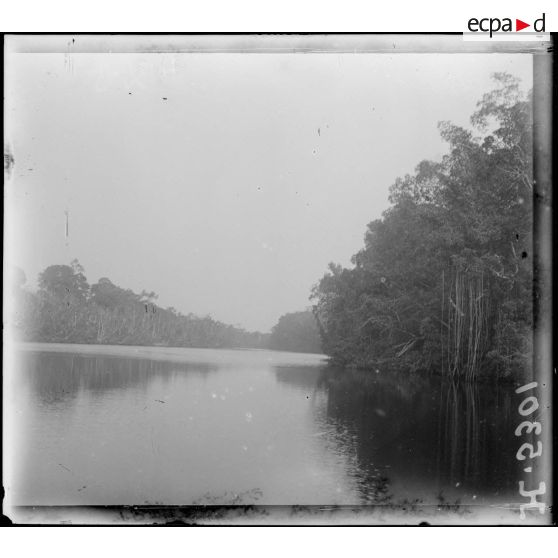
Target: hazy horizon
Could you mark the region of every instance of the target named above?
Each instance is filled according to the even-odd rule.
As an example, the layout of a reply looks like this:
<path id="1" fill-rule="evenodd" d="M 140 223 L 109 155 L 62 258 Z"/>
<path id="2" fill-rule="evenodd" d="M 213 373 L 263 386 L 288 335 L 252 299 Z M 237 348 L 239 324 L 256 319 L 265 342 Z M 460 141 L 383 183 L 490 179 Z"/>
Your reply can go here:
<path id="1" fill-rule="evenodd" d="M 478 101 L 492 86 L 491 73 L 504 70 L 521 78 L 525 89 L 532 87 L 531 54 L 80 54 L 14 54 L 6 65 L 5 142 L 16 160 L 10 181 L 6 183 L 6 226 L 10 226 L 14 245 L 6 247 L 10 263 L 23 269 L 31 286 L 45 266 L 80 260 L 90 284 L 105 276 L 124 288 L 153 290 L 159 295 L 158 304 L 236 324 L 250 330 L 268 331 L 282 314 L 307 308 L 311 288 L 333 262 L 349 265 L 351 256 L 361 248 L 367 223 L 381 216 L 388 205 L 388 190 L 396 178 L 411 172 L 422 159 L 440 160 L 445 151 L 436 126 L 444 119 L 466 127 Z M 66 211 L 69 215 L 69 236 L 65 235 Z"/>

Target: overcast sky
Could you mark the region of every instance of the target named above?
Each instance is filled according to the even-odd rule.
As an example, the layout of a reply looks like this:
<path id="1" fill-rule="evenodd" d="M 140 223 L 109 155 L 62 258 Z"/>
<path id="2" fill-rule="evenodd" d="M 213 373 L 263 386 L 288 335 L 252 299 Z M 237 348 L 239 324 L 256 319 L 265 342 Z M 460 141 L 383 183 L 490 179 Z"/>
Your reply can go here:
<path id="1" fill-rule="evenodd" d="M 6 209 L 15 234 L 11 263 L 24 269 L 31 287 L 42 268 L 79 258 L 90 284 L 105 276 L 124 288 L 155 290 L 160 304 L 266 332 L 283 313 L 308 307 L 310 288 L 323 275 L 329 261 L 349 265 L 351 255 L 362 246 L 366 225 L 387 209 L 388 187 L 423 159 L 439 160 L 444 151 L 436 126 L 442 119 L 466 126 L 480 96 L 491 88 L 490 74 L 505 70 L 522 78 L 526 88 L 531 87 L 531 55 L 479 54 L 72 54 L 16 54 L 8 60 L 6 80 L 6 139 L 15 159 Z M 69 238 L 65 236 L 65 210 L 69 210 Z"/>

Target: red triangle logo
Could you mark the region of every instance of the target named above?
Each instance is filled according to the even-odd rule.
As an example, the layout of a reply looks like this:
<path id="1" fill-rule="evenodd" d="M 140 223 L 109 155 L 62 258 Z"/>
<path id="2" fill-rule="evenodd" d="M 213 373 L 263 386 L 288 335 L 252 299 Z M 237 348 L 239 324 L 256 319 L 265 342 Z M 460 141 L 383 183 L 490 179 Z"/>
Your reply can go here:
<path id="1" fill-rule="evenodd" d="M 528 24 L 522 21 L 523 20 L 516 19 L 516 31 L 520 31 L 528 27 L 530 27 L 530 24 Z"/>

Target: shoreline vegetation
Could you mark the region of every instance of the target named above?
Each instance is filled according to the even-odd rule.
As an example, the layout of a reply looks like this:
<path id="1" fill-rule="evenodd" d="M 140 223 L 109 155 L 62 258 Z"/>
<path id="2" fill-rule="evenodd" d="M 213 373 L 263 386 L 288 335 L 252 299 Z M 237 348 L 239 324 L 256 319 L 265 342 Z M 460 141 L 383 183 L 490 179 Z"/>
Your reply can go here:
<path id="1" fill-rule="evenodd" d="M 438 372 L 444 377 L 472 382 L 480 379 L 519 380 L 528 376 L 532 366 L 532 286 L 533 282 L 532 245 L 533 208 L 532 145 L 532 93 L 522 94 L 517 79 L 508 74 L 493 74 L 496 87 L 481 98 L 471 119 L 472 129 L 466 129 L 447 122 L 439 123 L 440 134 L 449 149 L 440 162 L 421 161 L 414 174 L 397 179 L 390 189 L 391 207 L 367 227 L 364 247 L 353 256 L 350 269 L 332 263 L 313 291 L 314 311 L 320 329 L 325 353 L 342 366 L 388 370 L 401 369 L 420 372 Z"/>
<path id="2" fill-rule="evenodd" d="M 38 291 L 34 292 L 25 287 L 26 277 L 22 269 L 16 269 L 12 289 L 15 302 L 15 314 L 12 320 L 16 340 L 29 342 L 189 348 L 240 349 L 265 349 L 309 353 L 321 353 L 318 329 L 311 311 L 294 312 L 283 315 L 269 333 L 253 332 L 215 320 L 209 316 L 182 313 L 171 307 L 164 308 L 156 304 L 157 296 L 154 292 L 143 291 L 139 293 L 119 287 L 106 277 L 91 285 L 87 281 L 84 269 L 76 258 L 70 265 L 51 265 L 38 275 Z"/>
<path id="3" fill-rule="evenodd" d="M 69 265 L 51 265 L 40 273 L 36 293 L 26 288 L 24 271 L 16 269 L 13 285 L 15 308 L 14 323 L 17 341 L 201 348 L 264 349 L 326 354 L 334 366 L 386 372 L 403 371 L 440 375 L 465 382 L 522 380 L 530 374 L 532 353 L 532 225 L 532 92 L 522 94 L 518 80 L 509 74 L 494 74 L 495 89 L 484 95 L 471 118 L 471 130 L 446 122 L 439 123 L 440 134 L 449 149 L 440 162 L 421 161 L 413 174 L 397 179 L 390 189 L 391 207 L 367 226 L 363 248 L 354 255 L 349 269 L 333 263 L 313 288 L 310 297 L 312 309 L 283 315 L 269 333 L 252 332 L 216 320 L 158 306 L 156 293 L 121 288 L 105 277 L 90 286 L 77 259 Z"/>

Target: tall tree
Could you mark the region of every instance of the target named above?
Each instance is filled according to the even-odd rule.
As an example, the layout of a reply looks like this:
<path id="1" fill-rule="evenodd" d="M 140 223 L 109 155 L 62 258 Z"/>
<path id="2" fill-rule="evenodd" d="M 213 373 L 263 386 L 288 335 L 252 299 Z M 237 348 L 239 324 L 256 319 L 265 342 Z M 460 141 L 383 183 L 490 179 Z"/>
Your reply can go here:
<path id="1" fill-rule="evenodd" d="M 89 285 L 85 277 L 83 267 L 79 264 L 78 260 L 73 260 L 70 265 L 53 265 L 46 268 L 39 276 L 38 283 L 41 290 L 44 294 L 65 300 L 68 304 L 74 302 L 83 302 L 88 297 Z"/>
<path id="2" fill-rule="evenodd" d="M 368 225 L 364 246 L 353 258 L 353 267 L 348 269 L 333 265 L 313 290 L 314 308 L 326 352 L 340 362 L 362 366 L 384 365 L 435 370 L 473 380 L 483 369 L 504 376 L 527 365 L 530 352 L 532 267 L 530 258 L 532 215 L 532 118 L 531 95 L 522 96 L 518 81 L 506 74 L 495 74 L 496 88 L 481 99 L 471 119 L 472 129 L 468 130 L 445 122 L 439 125 L 441 135 L 448 145 L 448 152 L 440 162 L 422 161 L 413 174 L 397 180 L 390 190 L 391 207 L 377 220 Z"/>

